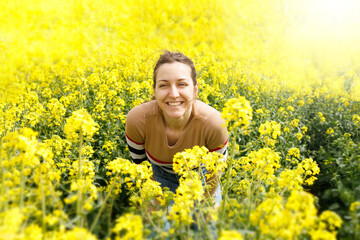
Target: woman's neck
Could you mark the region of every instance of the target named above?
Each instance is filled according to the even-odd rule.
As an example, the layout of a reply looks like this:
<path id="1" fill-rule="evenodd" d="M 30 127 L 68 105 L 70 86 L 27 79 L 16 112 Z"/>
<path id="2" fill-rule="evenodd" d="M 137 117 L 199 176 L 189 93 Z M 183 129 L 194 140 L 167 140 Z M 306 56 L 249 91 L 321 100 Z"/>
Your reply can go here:
<path id="1" fill-rule="evenodd" d="M 183 131 L 189 123 L 191 120 L 194 114 L 193 112 L 194 108 L 194 105 L 192 105 L 191 109 L 187 112 L 180 118 L 176 119 L 165 116 L 166 115 L 162 113 L 162 115 L 164 122 L 165 127 L 172 130 L 173 131 Z"/>
<path id="2" fill-rule="evenodd" d="M 168 118 L 165 116 L 164 117 L 165 126 L 170 129 L 176 131 L 180 131 L 184 130 L 190 121 L 192 117 L 192 115 L 190 111 L 189 113 L 182 117 L 178 119 L 174 119 Z"/>

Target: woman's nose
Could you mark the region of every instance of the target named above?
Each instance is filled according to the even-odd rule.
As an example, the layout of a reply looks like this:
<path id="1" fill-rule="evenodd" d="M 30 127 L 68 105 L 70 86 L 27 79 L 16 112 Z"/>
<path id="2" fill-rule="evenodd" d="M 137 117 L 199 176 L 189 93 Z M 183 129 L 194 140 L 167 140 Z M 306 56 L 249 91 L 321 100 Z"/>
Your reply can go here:
<path id="1" fill-rule="evenodd" d="M 169 96 L 175 98 L 179 97 L 179 92 L 176 86 L 171 86 L 169 94 Z"/>

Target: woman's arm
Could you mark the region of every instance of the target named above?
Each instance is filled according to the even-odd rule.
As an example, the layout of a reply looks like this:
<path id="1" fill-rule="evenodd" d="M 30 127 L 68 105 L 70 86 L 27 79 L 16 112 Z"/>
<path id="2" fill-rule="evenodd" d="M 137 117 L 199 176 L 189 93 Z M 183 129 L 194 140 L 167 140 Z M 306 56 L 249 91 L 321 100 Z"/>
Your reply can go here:
<path id="1" fill-rule="evenodd" d="M 145 117 L 142 104 L 130 110 L 131 111 L 127 114 L 126 121 L 125 130 L 126 140 L 131 157 L 134 163 L 138 164 L 148 159 L 145 152 L 144 142 L 145 136 Z"/>
<path id="2" fill-rule="evenodd" d="M 206 186 L 210 186 L 209 187 L 206 191 L 205 189 L 205 198 L 212 197 L 213 197 L 219 185 L 219 180 L 221 177 L 222 172 L 218 172 L 217 174 L 213 174 L 212 170 L 211 172 L 210 170 L 208 174 L 212 174 L 212 176 L 208 178 L 206 178 Z"/>
<path id="3" fill-rule="evenodd" d="M 130 155 L 134 163 L 139 164 L 142 162 L 147 160 L 147 157 L 145 151 L 144 144 L 135 142 L 126 134 L 126 140 L 130 153 Z"/>

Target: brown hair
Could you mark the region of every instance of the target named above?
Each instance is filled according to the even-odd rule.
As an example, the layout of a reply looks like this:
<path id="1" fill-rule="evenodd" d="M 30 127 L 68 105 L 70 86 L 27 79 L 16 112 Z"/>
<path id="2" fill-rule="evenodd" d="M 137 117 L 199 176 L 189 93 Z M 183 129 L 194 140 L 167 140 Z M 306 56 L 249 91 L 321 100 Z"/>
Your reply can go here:
<path id="1" fill-rule="evenodd" d="M 184 55 L 183 53 L 179 52 L 171 52 L 167 50 L 165 50 L 164 54 L 160 55 L 160 56 L 154 68 L 153 77 L 153 87 L 155 90 L 156 84 L 156 74 L 158 69 L 162 64 L 178 62 L 188 65 L 191 69 L 191 77 L 195 86 L 197 83 L 196 76 L 196 72 L 194 64 L 191 59 Z"/>

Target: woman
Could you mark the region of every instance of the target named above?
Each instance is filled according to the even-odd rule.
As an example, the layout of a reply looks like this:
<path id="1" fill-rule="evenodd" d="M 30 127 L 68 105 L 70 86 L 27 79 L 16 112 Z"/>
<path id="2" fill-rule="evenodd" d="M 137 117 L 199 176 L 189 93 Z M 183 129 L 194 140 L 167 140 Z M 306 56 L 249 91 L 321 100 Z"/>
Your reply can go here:
<path id="1" fill-rule="evenodd" d="M 228 136 L 223 119 L 218 111 L 206 104 L 196 99 L 198 91 L 198 84 L 196 80 L 196 73 L 194 65 L 192 61 L 182 53 L 174 53 L 167 51 L 160 57 L 154 69 L 153 78 L 154 98 L 156 99 L 135 107 L 128 113 L 126 121 L 126 138 L 132 159 L 136 164 L 149 159 L 152 165 L 155 179 L 160 182 L 162 187 L 167 187 L 174 193 L 179 185 L 179 176 L 173 171 L 172 166 L 173 157 L 176 153 L 195 146 L 195 145 L 207 147 L 211 151 L 215 151 L 224 155 L 224 160 L 226 160 Z M 209 192 L 210 196 L 214 196 L 217 203 L 221 202 L 221 192 L 218 177 L 214 175 L 211 179 L 205 179 L 212 187 Z"/>

